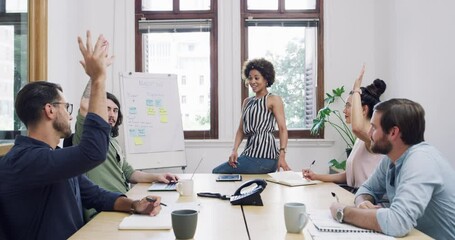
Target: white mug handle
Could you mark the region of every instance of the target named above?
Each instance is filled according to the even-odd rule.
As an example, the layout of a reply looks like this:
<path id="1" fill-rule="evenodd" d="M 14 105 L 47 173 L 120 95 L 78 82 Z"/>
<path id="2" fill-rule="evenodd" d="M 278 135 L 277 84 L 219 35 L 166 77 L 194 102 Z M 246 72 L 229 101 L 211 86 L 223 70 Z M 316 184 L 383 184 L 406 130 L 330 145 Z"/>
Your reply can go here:
<path id="1" fill-rule="evenodd" d="M 299 228 L 303 228 L 305 226 L 308 221 L 308 216 L 306 212 L 303 212 L 299 214 Z"/>

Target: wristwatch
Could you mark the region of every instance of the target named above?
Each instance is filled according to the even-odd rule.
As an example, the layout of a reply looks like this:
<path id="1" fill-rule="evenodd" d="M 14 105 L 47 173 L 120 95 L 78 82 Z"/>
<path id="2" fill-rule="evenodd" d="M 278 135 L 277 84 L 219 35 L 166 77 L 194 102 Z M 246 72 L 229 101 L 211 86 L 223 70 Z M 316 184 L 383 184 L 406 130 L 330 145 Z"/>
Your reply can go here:
<path id="1" fill-rule="evenodd" d="M 281 148 L 279 149 L 280 153 L 282 151 L 284 151 L 285 154 L 287 152 L 286 148 Z"/>
<path id="2" fill-rule="evenodd" d="M 341 223 L 343 222 L 344 214 L 344 207 L 342 208 L 338 208 L 336 214 L 336 220 Z"/>

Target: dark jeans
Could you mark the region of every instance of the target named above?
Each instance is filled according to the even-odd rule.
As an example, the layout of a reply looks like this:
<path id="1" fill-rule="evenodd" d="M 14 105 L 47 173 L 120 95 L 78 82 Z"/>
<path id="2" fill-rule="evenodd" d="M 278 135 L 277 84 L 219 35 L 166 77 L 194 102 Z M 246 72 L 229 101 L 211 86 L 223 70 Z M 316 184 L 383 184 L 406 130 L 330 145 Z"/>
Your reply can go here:
<path id="1" fill-rule="evenodd" d="M 276 171 L 278 161 L 275 159 L 269 159 L 255 158 L 242 155 L 237 159 L 237 168 L 231 167 L 226 161 L 212 170 L 212 173 L 223 174 L 262 174 L 274 172 Z"/>

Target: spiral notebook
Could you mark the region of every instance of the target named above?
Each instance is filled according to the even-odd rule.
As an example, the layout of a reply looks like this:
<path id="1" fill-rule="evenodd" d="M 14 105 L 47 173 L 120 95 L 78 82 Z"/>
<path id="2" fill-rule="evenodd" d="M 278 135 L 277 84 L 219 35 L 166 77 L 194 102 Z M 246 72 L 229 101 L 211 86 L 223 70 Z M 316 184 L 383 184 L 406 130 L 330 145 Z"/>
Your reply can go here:
<path id="1" fill-rule="evenodd" d="M 375 233 L 375 231 L 367 229 L 361 228 L 349 224 L 337 222 L 331 215 L 330 210 L 326 210 L 317 210 L 309 212 L 309 216 L 314 225 L 317 230 L 325 232 L 352 233 Z"/>

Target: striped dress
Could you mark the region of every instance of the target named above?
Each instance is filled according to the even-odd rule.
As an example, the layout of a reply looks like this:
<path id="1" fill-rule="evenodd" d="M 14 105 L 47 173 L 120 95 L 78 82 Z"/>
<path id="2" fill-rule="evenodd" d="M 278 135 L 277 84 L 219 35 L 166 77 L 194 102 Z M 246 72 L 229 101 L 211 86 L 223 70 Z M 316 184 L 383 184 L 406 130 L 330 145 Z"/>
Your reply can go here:
<path id="1" fill-rule="evenodd" d="M 273 134 L 275 130 L 276 121 L 272 111 L 267 110 L 267 100 L 271 93 L 268 94 L 258 99 L 251 97 L 246 105 L 242 114 L 243 124 L 243 132 L 248 137 L 245 149 L 241 155 L 257 158 L 274 159 L 278 159 L 279 152 L 276 144 L 274 135 Z"/>

